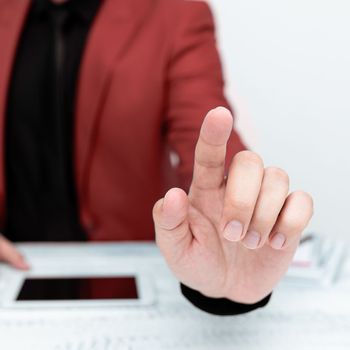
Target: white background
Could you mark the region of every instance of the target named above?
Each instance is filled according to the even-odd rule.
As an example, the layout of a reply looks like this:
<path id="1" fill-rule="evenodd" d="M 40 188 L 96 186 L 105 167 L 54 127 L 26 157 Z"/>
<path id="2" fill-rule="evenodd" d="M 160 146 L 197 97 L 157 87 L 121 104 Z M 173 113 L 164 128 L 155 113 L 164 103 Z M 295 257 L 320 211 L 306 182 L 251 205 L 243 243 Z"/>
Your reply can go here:
<path id="1" fill-rule="evenodd" d="M 315 202 L 315 213 L 314 218 L 308 229 L 324 234 L 350 239 L 350 163 L 349 159 L 350 139 L 350 1 L 344 0 L 210 0 L 216 18 L 218 42 L 222 54 L 227 84 L 227 94 L 238 113 L 237 126 L 250 147 L 262 155 L 267 165 L 277 165 L 287 170 L 291 178 L 292 189 L 304 189 L 313 195 Z"/>

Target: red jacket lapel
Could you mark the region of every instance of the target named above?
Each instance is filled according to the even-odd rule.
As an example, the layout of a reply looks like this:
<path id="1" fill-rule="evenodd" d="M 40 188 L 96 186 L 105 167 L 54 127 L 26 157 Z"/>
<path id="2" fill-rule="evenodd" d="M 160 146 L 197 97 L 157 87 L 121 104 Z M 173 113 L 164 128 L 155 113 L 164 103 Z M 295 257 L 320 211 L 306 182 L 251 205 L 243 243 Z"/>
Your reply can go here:
<path id="1" fill-rule="evenodd" d="M 77 184 L 80 195 L 84 194 L 84 186 L 89 163 L 89 158 L 93 145 L 95 132 L 103 109 L 103 104 L 112 76 L 113 67 L 128 43 L 132 40 L 132 36 L 137 28 L 138 20 L 146 6 L 138 4 L 132 0 L 105 0 L 91 29 L 81 66 L 79 78 L 75 118 L 75 164 Z M 5 178 L 4 147 L 5 143 L 4 132 L 7 94 L 12 67 L 15 57 L 17 45 L 31 0 L 0 0 L 0 117 L 0 214 L 4 214 L 5 186 Z"/>
<path id="2" fill-rule="evenodd" d="M 105 0 L 105 1 L 99 12 L 89 35 L 81 67 L 78 85 L 78 91 L 76 107 L 75 134 L 75 161 L 76 181 L 78 188 L 80 202 L 84 202 L 88 177 L 89 166 L 99 121 L 103 113 L 104 102 L 112 77 L 113 69 L 125 49 L 126 45 L 130 44 L 140 21 L 135 20 L 143 12 L 139 6 L 136 12 L 134 0 Z"/>
<path id="3" fill-rule="evenodd" d="M 87 42 L 80 69 L 75 116 L 75 162 L 76 180 L 80 201 L 84 200 L 85 187 L 88 181 L 89 159 L 93 146 L 99 119 L 102 115 L 104 98 L 107 93 L 112 76 L 113 68 L 126 47 L 131 41 L 141 21 L 137 20 L 145 14 L 146 7 L 143 2 L 131 0 L 105 0 L 92 26 Z M 0 215 L 4 213 L 5 190 L 4 165 L 4 147 L 5 143 L 4 132 L 7 92 L 13 63 L 22 27 L 30 4 L 30 0 L 0 0 L 0 124 Z"/>

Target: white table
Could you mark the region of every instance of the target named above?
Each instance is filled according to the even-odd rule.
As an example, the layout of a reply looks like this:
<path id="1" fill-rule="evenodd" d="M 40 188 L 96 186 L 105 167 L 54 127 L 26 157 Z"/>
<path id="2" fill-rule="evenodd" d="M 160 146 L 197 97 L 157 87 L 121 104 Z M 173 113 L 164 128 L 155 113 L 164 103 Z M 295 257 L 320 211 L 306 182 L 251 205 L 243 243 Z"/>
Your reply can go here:
<path id="1" fill-rule="evenodd" d="M 251 350 L 260 349 L 313 349 L 350 350 L 350 261 L 335 286 L 328 288 L 293 287 L 282 283 L 276 290 L 268 306 L 264 308 L 245 315 L 229 317 L 223 317 L 208 315 L 195 308 L 184 299 L 180 292 L 178 283 L 167 268 L 156 247 L 152 244 L 97 244 L 52 246 L 46 245 L 23 245 L 19 248 L 27 256 L 32 267 L 39 266 L 45 257 L 49 256 L 67 267 L 74 261 L 106 264 L 128 264 L 143 273 L 148 273 L 153 281 L 156 292 L 156 302 L 153 306 L 141 307 L 122 307 L 107 309 L 32 310 L 28 311 L 0 310 L 0 350 L 33 349 L 37 350 L 64 349 L 97 350 L 114 349 L 143 350 L 172 349 L 176 350 L 191 349 L 230 349 Z"/>

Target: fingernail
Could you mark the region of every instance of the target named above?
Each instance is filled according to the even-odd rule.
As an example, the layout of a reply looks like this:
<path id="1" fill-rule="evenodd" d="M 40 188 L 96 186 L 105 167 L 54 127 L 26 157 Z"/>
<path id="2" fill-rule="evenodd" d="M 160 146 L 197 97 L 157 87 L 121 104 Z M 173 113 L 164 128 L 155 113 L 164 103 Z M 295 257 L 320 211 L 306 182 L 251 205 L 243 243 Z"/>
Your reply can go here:
<path id="1" fill-rule="evenodd" d="M 286 239 L 285 235 L 281 233 L 277 233 L 272 239 L 270 243 L 273 248 L 276 249 L 281 249 L 284 245 L 286 241 Z"/>
<path id="2" fill-rule="evenodd" d="M 256 249 L 258 246 L 260 242 L 261 236 L 258 232 L 254 231 L 248 231 L 244 238 L 242 242 L 244 245 L 246 247 L 250 249 Z"/>
<path id="3" fill-rule="evenodd" d="M 231 241 L 239 241 L 241 237 L 243 230 L 243 225 L 238 221 L 230 221 L 226 226 L 223 232 L 223 236 L 228 240 Z"/>

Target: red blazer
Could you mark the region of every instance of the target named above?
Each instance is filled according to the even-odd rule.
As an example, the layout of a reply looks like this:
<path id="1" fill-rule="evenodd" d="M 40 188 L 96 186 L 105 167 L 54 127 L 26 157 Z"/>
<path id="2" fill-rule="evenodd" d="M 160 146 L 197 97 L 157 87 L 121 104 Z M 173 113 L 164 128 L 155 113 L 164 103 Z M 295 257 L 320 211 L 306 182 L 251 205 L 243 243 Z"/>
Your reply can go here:
<path id="1" fill-rule="evenodd" d="M 166 189 L 175 185 L 187 189 L 191 181 L 192 173 L 194 148 L 202 120 L 208 110 L 219 105 L 229 106 L 223 94 L 223 82 L 221 66 L 215 42 L 213 18 L 207 4 L 200 1 L 172 0 L 105 0 L 94 22 L 89 35 L 80 70 L 75 115 L 74 161 L 75 165 L 75 179 L 80 211 L 80 220 L 91 240 L 150 240 L 154 238 L 151 210 L 155 201 L 163 196 Z M 7 93 L 17 45 L 31 0 L 0 0 L 0 217 L 3 222 L 6 192 L 4 174 L 4 129 Z M 244 148 L 237 134 L 233 133 L 229 147 L 228 157 Z M 170 166 L 169 151 L 176 153 L 180 160 L 178 166 Z"/>

